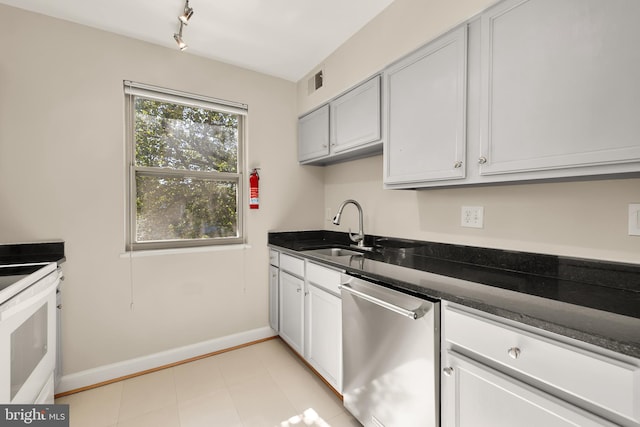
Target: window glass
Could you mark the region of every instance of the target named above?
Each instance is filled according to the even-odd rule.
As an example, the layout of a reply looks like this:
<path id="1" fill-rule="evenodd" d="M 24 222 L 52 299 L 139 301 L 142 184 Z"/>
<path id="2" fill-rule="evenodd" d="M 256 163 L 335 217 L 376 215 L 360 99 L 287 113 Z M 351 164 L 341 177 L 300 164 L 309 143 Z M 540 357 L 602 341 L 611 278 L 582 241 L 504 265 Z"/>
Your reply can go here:
<path id="1" fill-rule="evenodd" d="M 237 211 L 237 183 L 232 181 L 217 181 L 188 177 L 139 176 L 136 179 L 136 238 L 137 242 L 191 239 L 226 238 L 238 236 Z"/>
<path id="2" fill-rule="evenodd" d="M 238 115 L 136 97 L 135 102 L 135 141 L 136 145 L 135 160 L 137 166 L 159 167 L 203 171 L 237 172 L 238 162 Z"/>

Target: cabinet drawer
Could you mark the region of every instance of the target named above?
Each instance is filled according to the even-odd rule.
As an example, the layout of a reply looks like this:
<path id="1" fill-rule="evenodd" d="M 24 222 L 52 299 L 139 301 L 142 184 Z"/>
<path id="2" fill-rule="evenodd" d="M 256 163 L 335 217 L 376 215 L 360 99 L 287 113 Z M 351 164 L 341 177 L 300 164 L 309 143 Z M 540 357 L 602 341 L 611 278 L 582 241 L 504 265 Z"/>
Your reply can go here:
<path id="1" fill-rule="evenodd" d="M 318 287 L 320 287 L 336 295 L 340 295 L 340 278 L 341 276 L 339 271 L 324 267 L 314 263 L 310 262 L 307 265 L 306 277 L 309 282 Z"/>
<path id="2" fill-rule="evenodd" d="M 520 373 L 554 388 L 611 411 L 636 422 L 640 421 L 640 408 L 637 404 L 640 400 L 640 368 L 635 365 L 598 354 L 561 342 L 557 341 L 471 314 L 449 309 L 445 311 L 444 325 L 446 342 L 453 348 L 464 353 L 474 353 L 498 365 Z"/>
<path id="3" fill-rule="evenodd" d="M 279 252 L 274 250 L 270 250 L 269 253 L 269 264 L 277 267 L 279 266 Z"/>
<path id="4" fill-rule="evenodd" d="M 304 260 L 282 253 L 280 256 L 279 263 L 280 269 L 288 272 L 299 277 L 304 277 Z"/>

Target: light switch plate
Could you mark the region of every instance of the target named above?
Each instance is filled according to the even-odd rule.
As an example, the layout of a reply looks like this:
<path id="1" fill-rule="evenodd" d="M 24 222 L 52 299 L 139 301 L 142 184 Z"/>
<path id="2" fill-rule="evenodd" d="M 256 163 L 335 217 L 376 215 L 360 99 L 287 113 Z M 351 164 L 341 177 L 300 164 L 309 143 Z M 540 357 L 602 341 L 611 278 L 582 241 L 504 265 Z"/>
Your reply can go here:
<path id="1" fill-rule="evenodd" d="M 640 236 L 640 203 L 636 204 L 629 204 L 628 214 L 628 234 L 632 236 Z"/>
<path id="2" fill-rule="evenodd" d="M 483 228 L 484 208 L 479 206 L 462 206 L 461 211 L 461 227 L 479 228 Z"/>

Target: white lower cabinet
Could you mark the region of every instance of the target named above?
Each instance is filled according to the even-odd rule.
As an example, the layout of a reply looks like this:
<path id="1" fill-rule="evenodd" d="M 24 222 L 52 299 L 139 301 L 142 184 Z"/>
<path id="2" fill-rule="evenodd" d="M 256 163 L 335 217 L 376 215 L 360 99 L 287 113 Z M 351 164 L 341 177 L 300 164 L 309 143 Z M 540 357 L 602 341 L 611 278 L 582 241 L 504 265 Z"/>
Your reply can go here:
<path id="1" fill-rule="evenodd" d="M 308 293 L 306 297 L 306 352 L 305 356 L 310 364 L 337 390 L 342 391 L 342 342 L 341 299 L 318 287 L 308 282 Z"/>
<path id="2" fill-rule="evenodd" d="M 342 393 L 342 305 L 339 291 L 340 279 L 339 271 L 286 254 L 281 252 L 279 260 L 279 270 L 271 265 L 270 287 L 278 272 L 278 301 L 279 321 L 278 330 L 280 337 L 311 365 L 335 390 Z M 273 309 L 274 300 L 270 299 L 270 313 Z"/>
<path id="3" fill-rule="evenodd" d="M 271 249 L 269 251 L 270 264 L 269 267 L 269 324 L 272 329 L 277 332 L 279 331 L 279 255 L 280 255 L 278 251 Z"/>
<path id="4" fill-rule="evenodd" d="M 269 322 L 270 326 L 274 331 L 278 332 L 279 330 L 279 267 L 270 264 L 269 269 Z"/>
<path id="5" fill-rule="evenodd" d="M 443 427 L 490 426 L 510 426 L 516 424 L 520 426 L 640 426 L 640 360 L 581 343 L 574 342 L 567 338 L 449 303 L 443 304 L 442 334 L 441 418 Z"/>
<path id="6" fill-rule="evenodd" d="M 284 271 L 280 271 L 280 275 L 279 280 L 280 284 L 279 288 L 280 298 L 280 311 L 279 316 L 280 324 L 279 332 L 281 337 L 297 352 L 302 356 L 304 353 L 304 327 L 304 281 L 300 278 L 294 276 Z"/>
<path id="7" fill-rule="evenodd" d="M 502 426 L 561 427 L 565 426 L 598 427 L 615 425 L 564 402 L 511 377 L 465 357 L 454 353 L 449 353 L 447 367 L 449 376 L 442 380 L 442 412 L 443 426 L 473 427 L 484 426 L 498 427 Z"/>

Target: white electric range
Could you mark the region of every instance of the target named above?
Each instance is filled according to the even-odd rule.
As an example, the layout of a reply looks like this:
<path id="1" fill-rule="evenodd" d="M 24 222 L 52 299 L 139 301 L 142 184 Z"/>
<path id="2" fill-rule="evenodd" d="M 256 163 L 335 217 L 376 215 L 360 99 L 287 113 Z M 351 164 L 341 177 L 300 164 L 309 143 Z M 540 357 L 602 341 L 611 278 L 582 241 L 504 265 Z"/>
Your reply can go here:
<path id="1" fill-rule="evenodd" d="M 62 275 L 56 262 L 11 264 L 0 265 L 0 404 L 49 404 L 54 402 L 54 371 L 56 367 L 57 341 L 57 305 L 56 294 Z"/>

